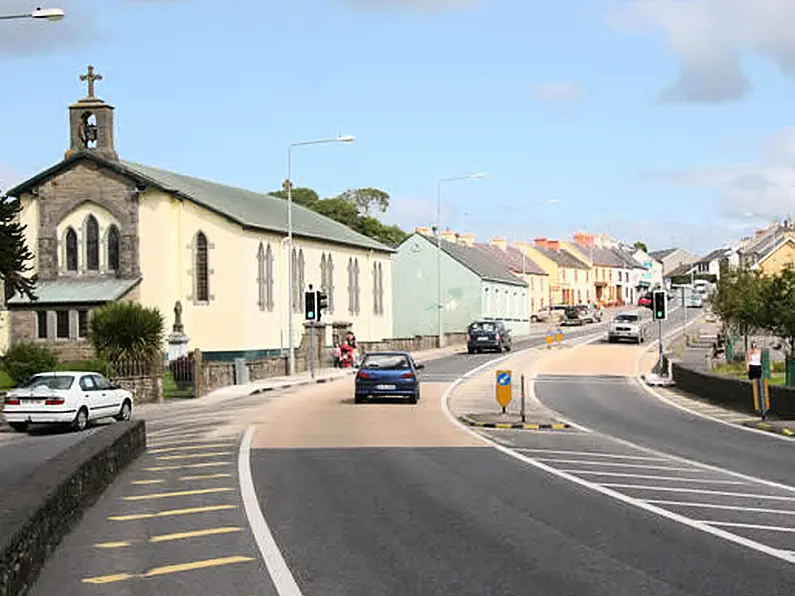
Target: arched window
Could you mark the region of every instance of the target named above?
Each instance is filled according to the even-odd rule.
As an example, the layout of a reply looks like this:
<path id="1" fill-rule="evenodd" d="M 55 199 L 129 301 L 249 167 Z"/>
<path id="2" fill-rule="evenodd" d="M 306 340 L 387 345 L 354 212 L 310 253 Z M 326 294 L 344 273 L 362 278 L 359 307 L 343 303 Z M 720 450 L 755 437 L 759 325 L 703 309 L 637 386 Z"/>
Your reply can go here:
<path id="1" fill-rule="evenodd" d="M 120 269 L 120 235 L 119 230 L 116 225 L 111 225 L 108 232 L 107 241 L 108 267 L 110 271 L 118 272 Z"/>
<path id="2" fill-rule="evenodd" d="M 99 228 L 97 220 L 93 215 L 89 215 L 86 221 L 86 266 L 89 271 L 99 271 Z"/>
<path id="3" fill-rule="evenodd" d="M 265 255 L 265 262 L 266 268 L 265 272 L 266 282 L 266 307 L 269 312 L 273 310 L 275 305 L 274 296 L 274 258 L 271 246 L 268 243 Z"/>
<path id="4" fill-rule="evenodd" d="M 266 306 L 266 258 L 265 249 L 263 243 L 260 243 L 258 249 L 256 257 L 257 263 L 257 274 L 258 306 L 260 310 L 265 310 Z"/>
<path id="5" fill-rule="evenodd" d="M 305 261 L 303 249 L 299 249 L 298 258 L 298 276 L 299 309 L 298 307 L 299 312 L 303 312 L 305 305 L 305 295 L 304 293 L 306 289 L 305 268 Z"/>
<path id="6" fill-rule="evenodd" d="M 359 266 L 358 259 L 354 259 L 353 273 L 354 275 L 354 314 L 360 314 L 360 270 Z"/>
<path id="7" fill-rule="evenodd" d="M 198 232 L 196 236 L 195 245 L 195 300 L 199 302 L 209 302 L 209 279 L 208 256 L 208 245 L 207 238 L 203 232 Z"/>
<path id="8" fill-rule="evenodd" d="M 69 227 L 66 233 L 65 238 L 66 271 L 75 272 L 78 270 L 78 240 L 76 232 L 73 228 Z"/>
<path id="9" fill-rule="evenodd" d="M 332 257 L 333 256 L 329 253 L 326 260 L 327 282 L 326 291 L 328 299 L 328 313 L 334 313 L 334 303 L 335 305 L 334 294 L 335 289 L 334 282 L 334 267 Z"/>

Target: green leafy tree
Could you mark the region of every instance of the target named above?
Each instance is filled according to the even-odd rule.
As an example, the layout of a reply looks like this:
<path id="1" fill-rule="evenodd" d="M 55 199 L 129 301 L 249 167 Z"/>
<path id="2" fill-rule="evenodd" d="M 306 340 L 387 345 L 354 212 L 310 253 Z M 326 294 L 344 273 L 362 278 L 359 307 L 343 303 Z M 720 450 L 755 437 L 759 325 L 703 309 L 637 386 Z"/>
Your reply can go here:
<path id="1" fill-rule="evenodd" d="M 22 225 L 19 218 L 22 209 L 21 202 L 0 196 L 0 279 L 5 283 L 5 290 L 10 295 L 19 294 L 31 300 L 36 300 L 35 288 L 37 276 L 32 273 L 34 256 L 27 246 L 25 236 L 26 226 Z"/>
<path id="2" fill-rule="evenodd" d="M 98 356 L 112 363 L 128 361 L 148 361 L 160 356 L 164 335 L 164 317 L 157 308 L 149 308 L 130 301 L 109 302 L 93 312 L 90 321 L 90 339 Z"/>
<path id="3" fill-rule="evenodd" d="M 301 187 L 293 188 L 291 193 L 293 202 L 296 204 L 312 209 L 320 200 L 319 196 L 313 189 Z M 269 194 L 287 200 L 287 192 L 284 190 L 270 192 Z"/>
<path id="4" fill-rule="evenodd" d="M 735 330 L 744 337 L 745 348 L 747 353 L 748 345 L 748 336 L 765 326 L 765 304 L 767 288 L 770 280 L 756 272 L 745 269 L 732 270 L 728 268 L 718 280 L 716 290 L 711 299 L 712 310 L 717 314 L 728 328 Z"/>
<path id="5" fill-rule="evenodd" d="M 355 205 L 341 198 L 332 198 L 318 201 L 313 208 L 314 211 L 349 227 L 356 230 L 360 217 L 358 210 Z"/>
<path id="6" fill-rule="evenodd" d="M 373 209 L 376 208 L 382 213 L 386 212 L 390 203 L 390 197 L 388 193 L 376 188 L 362 188 L 360 189 L 352 189 L 343 193 L 338 197 L 347 200 L 356 206 L 360 214 L 366 217 L 371 215 Z"/>
<path id="7" fill-rule="evenodd" d="M 643 251 L 647 253 L 648 253 L 648 245 L 641 241 L 636 241 L 633 245 L 635 248 Z"/>
<path id="8" fill-rule="evenodd" d="M 770 277 L 765 277 L 765 283 L 762 289 L 762 309 L 760 326 L 774 334 L 786 344 L 789 359 L 795 359 L 795 270 L 788 268 L 777 275 Z"/>
<path id="9" fill-rule="evenodd" d="M 55 370 L 58 360 L 54 351 L 45 345 L 29 342 L 21 342 L 10 347 L 2 357 L 2 367 L 8 375 L 17 384 L 21 384 L 36 374 Z"/>

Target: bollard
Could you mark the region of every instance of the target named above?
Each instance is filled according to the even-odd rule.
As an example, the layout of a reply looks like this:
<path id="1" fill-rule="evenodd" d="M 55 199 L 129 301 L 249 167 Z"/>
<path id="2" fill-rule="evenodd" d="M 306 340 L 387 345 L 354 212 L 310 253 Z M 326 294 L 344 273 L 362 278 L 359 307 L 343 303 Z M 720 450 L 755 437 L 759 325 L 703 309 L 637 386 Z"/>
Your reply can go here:
<path id="1" fill-rule="evenodd" d="M 525 385 L 525 377 L 523 373 L 521 376 L 521 419 L 522 423 L 526 423 L 526 419 L 525 400 L 526 396 Z"/>
<path id="2" fill-rule="evenodd" d="M 546 343 L 547 349 L 551 349 L 552 346 L 554 341 L 554 337 L 552 333 L 548 332 L 546 336 Z"/>
<path id="3" fill-rule="evenodd" d="M 556 332 L 556 338 L 559 346 L 562 346 L 563 337 L 563 333 L 561 329 L 559 327 Z"/>

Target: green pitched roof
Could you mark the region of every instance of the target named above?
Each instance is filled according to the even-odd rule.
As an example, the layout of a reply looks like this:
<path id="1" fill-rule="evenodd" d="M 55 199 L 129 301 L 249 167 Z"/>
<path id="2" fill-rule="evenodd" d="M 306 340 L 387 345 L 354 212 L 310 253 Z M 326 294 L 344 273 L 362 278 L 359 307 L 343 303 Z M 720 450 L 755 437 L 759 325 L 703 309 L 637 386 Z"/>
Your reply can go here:
<path id="1" fill-rule="evenodd" d="M 199 205 L 216 212 L 244 226 L 287 234 L 287 201 L 278 197 L 229 186 L 136 163 L 122 160 L 120 164 L 163 189 L 179 195 Z M 293 233 L 298 236 L 385 252 L 394 252 L 392 249 L 333 220 L 293 202 Z"/>
<path id="2" fill-rule="evenodd" d="M 103 303 L 120 299 L 139 283 L 140 279 L 119 279 L 115 278 L 75 279 L 62 278 L 54 281 L 37 281 L 35 292 L 38 299 L 33 302 L 19 295 L 15 296 L 8 300 L 8 306 L 17 306 L 43 304 L 67 304 L 84 303 L 88 304 Z"/>

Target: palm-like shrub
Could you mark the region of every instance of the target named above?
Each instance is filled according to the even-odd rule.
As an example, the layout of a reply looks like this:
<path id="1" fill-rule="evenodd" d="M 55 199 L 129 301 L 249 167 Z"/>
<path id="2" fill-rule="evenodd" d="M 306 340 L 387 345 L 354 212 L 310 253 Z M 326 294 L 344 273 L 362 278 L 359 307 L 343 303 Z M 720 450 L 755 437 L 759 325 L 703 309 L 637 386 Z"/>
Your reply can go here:
<path id="1" fill-rule="evenodd" d="M 98 356 L 106 361 L 114 363 L 124 361 L 144 361 L 153 359 L 161 353 L 164 333 L 164 317 L 157 308 L 148 308 L 133 302 L 121 301 L 109 303 L 93 312 L 90 321 L 90 339 Z"/>

